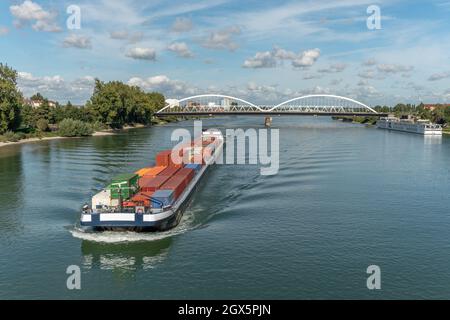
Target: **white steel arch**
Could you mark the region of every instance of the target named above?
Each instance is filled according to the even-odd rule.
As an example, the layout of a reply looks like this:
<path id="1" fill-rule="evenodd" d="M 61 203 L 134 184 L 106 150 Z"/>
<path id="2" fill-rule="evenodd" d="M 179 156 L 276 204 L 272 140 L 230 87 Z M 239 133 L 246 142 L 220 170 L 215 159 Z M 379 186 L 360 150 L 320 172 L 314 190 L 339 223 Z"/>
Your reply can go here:
<path id="1" fill-rule="evenodd" d="M 280 107 L 287 105 L 292 102 L 306 99 L 311 98 L 333 98 L 347 101 L 353 103 L 354 103 L 364 108 L 369 110 L 377 115 L 377 111 L 376 111 L 370 107 L 360 102 L 350 98 L 335 95 L 323 94 L 317 94 L 315 95 L 307 95 L 291 99 L 283 102 L 279 104 L 268 110 L 269 111 L 271 112 Z"/>
<path id="2" fill-rule="evenodd" d="M 264 111 L 263 109 L 256 105 L 246 100 L 231 96 L 227 95 L 217 94 L 201 94 L 203 95 L 198 95 L 192 96 L 178 100 L 178 104 L 183 102 L 194 99 L 207 98 L 211 97 L 212 98 L 222 98 L 239 101 L 252 107 L 260 111 Z M 168 105 L 157 112 L 158 114 L 171 107 L 172 106 Z"/>

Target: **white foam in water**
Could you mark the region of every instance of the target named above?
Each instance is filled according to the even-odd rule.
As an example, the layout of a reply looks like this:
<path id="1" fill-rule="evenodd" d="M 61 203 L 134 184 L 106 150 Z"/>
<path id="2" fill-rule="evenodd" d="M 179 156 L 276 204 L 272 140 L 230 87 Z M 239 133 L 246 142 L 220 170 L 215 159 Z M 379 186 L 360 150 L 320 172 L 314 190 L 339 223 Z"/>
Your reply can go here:
<path id="1" fill-rule="evenodd" d="M 186 215 L 185 213 L 179 225 L 173 229 L 163 232 L 148 232 L 116 231 L 106 231 L 100 232 L 90 231 L 86 231 L 78 227 L 75 227 L 70 231 L 73 237 L 93 242 L 112 243 L 134 242 L 143 241 L 155 241 L 174 236 L 184 233 L 195 228 L 193 224 L 193 214 Z"/>

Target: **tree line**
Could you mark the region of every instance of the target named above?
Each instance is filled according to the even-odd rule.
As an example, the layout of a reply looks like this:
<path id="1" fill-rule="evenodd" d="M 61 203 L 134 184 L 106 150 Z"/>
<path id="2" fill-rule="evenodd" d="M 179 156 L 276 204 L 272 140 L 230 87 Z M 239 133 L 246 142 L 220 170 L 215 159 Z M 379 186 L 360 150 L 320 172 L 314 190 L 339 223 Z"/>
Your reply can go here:
<path id="1" fill-rule="evenodd" d="M 385 106 L 377 106 L 373 108 L 378 112 L 385 113 L 393 113 L 397 116 L 408 115 L 408 114 L 417 116 L 423 119 L 428 119 L 433 122 L 439 124 L 449 127 L 450 123 L 450 106 L 442 107 L 437 106 L 434 110 L 427 109 L 423 103 L 417 105 L 413 104 L 407 104 L 399 103 L 392 108 Z"/>
<path id="2" fill-rule="evenodd" d="M 135 86 L 130 86 L 119 81 L 105 82 L 96 79 L 93 94 L 84 106 L 74 106 L 70 101 L 65 105 L 53 103 L 38 93 L 32 96 L 30 100 L 39 103 L 34 107 L 26 102 L 17 85 L 17 71 L 6 65 L 0 63 L 0 135 L 5 135 L 9 138 L 17 140 L 25 137 L 48 134 L 52 132 L 56 135 L 70 136 L 89 135 L 94 131 L 107 128 L 120 128 L 127 124 L 150 124 L 153 113 L 165 106 L 165 99 L 163 95 L 155 92 L 147 93 Z"/>

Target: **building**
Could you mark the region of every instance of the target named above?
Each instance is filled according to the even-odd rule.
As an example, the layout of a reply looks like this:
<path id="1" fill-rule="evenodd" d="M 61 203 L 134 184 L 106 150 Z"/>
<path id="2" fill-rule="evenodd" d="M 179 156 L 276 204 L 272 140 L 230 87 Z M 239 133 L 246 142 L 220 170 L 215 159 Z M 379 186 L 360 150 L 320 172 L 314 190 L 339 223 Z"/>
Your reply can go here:
<path id="1" fill-rule="evenodd" d="M 444 108 L 446 108 L 450 107 L 450 104 L 424 104 L 424 109 L 428 110 L 433 111 L 437 109 Z"/>
<path id="2" fill-rule="evenodd" d="M 33 108 L 38 108 L 45 102 L 42 100 L 36 100 L 28 99 L 24 99 L 24 103 L 27 105 L 31 106 Z M 49 100 L 47 100 L 49 106 L 52 107 L 56 107 L 56 102 Z"/>

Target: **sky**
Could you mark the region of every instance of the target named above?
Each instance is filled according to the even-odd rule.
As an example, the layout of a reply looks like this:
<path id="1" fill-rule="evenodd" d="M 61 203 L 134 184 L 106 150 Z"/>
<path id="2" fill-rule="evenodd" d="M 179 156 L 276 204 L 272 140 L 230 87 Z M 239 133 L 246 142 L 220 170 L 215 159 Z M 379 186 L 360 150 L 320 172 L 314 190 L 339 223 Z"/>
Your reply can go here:
<path id="1" fill-rule="evenodd" d="M 307 94 L 333 94 L 352 98 L 371 106 L 404 103 L 450 103 L 450 0 L 421 1 L 381 0 L 300 1 L 220 0 L 181 1 L 101 0 L 0 0 L 0 62 L 11 66 L 19 72 L 18 86 L 26 97 L 38 92 L 53 100 L 83 104 L 91 96 L 95 78 L 105 81 L 119 80 L 147 91 L 160 91 L 168 98 L 179 98 L 208 93 L 227 94 L 259 104 L 270 105 Z M 379 27 L 373 28 L 377 12 L 373 7 L 379 8 Z"/>

